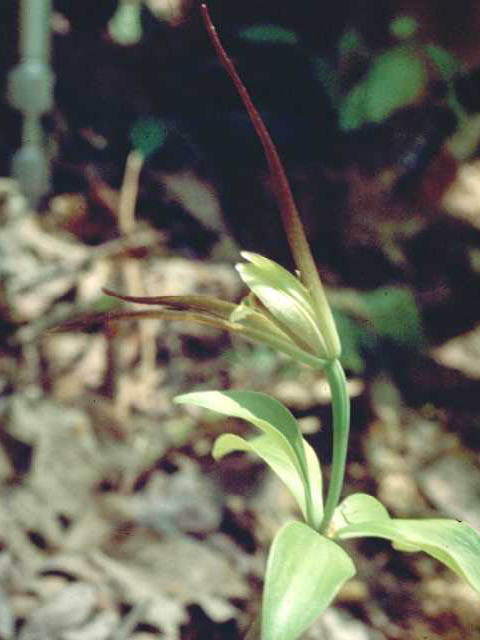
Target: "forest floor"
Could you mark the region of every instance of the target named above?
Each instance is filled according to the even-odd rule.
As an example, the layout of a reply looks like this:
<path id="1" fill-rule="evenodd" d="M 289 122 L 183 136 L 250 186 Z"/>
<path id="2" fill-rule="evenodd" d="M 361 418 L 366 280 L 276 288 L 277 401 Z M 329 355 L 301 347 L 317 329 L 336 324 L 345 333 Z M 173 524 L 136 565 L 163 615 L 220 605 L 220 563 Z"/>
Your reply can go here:
<path id="1" fill-rule="evenodd" d="M 6 640 L 118 640 L 240 638 L 258 609 L 268 545 L 281 524 L 297 515 L 292 497 L 261 463 L 245 455 L 233 455 L 216 464 L 209 454 L 215 437 L 226 430 L 248 435 L 246 424 L 173 403 L 175 395 L 193 389 L 253 389 L 273 394 L 291 409 L 328 471 L 330 444 L 329 390 L 321 375 L 295 365 L 264 348 L 249 345 L 210 328 L 158 320 L 86 323 L 86 327 L 57 334 L 49 330 L 72 320 L 80 321 L 109 308 L 101 287 L 153 295 L 202 293 L 238 302 L 243 288 L 232 266 L 237 256 L 197 260 L 168 249 L 162 235 L 141 223 L 130 237 L 90 246 L 52 223 L 59 211 L 78 206 L 78 195 L 53 197 L 44 216 L 31 213 L 11 180 L 1 181 L 2 261 L 15 265 L 13 278 L 3 287 L 2 318 L 5 338 L 0 353 L 0 550 L 0 637 Z M 478 449 L 480 369 L 480 331 L 479 327 L 427 350 L 402 371 L 403 388 L 389 368 L 349 375 L 353 415 L 345 494 L 365 490 L 380 498 L 395 517 L 454 516 L 480 528 L 480 462 Z M 358 573 L 341 591 L 334 605 L 304 637 L 310 640 L 449 640 L 480 637 L 479 597 L 469 586 L 432 559 L 420 554 L 399 554 L 384 541 L 370 540 L 350 545 Z M 403 390 L 422 388 L 410 403 Z M 437 403 L 441 383 L 447 391 Z"/>

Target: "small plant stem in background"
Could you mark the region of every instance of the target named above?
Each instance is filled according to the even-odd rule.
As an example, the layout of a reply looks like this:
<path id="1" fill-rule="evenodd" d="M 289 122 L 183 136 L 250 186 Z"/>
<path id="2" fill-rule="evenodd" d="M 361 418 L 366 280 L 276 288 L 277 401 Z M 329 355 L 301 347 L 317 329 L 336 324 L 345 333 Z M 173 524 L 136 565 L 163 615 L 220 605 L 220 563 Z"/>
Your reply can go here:
<path id="1" fill-rule="evenodd" d="M 344 481 L 346 459 L 348 447 L 348 443 L 350 419 L 350 402 L 345 374 L 339 360 L 335 360 L 328 363 L 325 367 L 328 383 L 331 391 L 333 420 L 333 452 L 330 479 L 323 519 L 319 531 L 323 533 L 327 531 L 334 511 L 339 501 Z"/>
<path id="2" fill-rule="evenodd" d="M 206 5 L 202 4 L 201 9 L 208 33 L 220 60 L 233 82 L 243 102 L 264 149 L 271 174 L 277 200 L 280 209 L 282 220 L 295 263 L 299 271 L 302 281 L 309 291 L 312 297 L 317 316 L 318 323 L 326 344 L 327 356 L 331 359 L 338 357 L 341 351 L 341 347 L 336 328 L 323 288 L 305 233 L 299 214 L 294 201 L 290 186 L 274 143 L 233 64 L 221 43 L 211 19 Z"/>
<path id="3" fill-rule="evenodd" d="M 118 212 L 120 230 L 127 235 L 133 232 L 135 224 L 135 211 L 138 195 L 139 181 L 140 175 L 144 162 L 143 156 L 137 151 L 133 150 L 128 154 L 125 167 L 124 177 L 121 188 Z"/>
<path id="4" fill-rule="evenodd" d="M 144 163 L 144 156 L 134 149 L 128 154 L 125 169 L 123 182 L 121 188 L 118 209 L 118 226 L 123 236 L 128 237 L 134 232 L 136 223 L 135 212 L 138 195 L 140 174 Z M 145 385 L 147 392 L 151 385 L 152 375 L 155 370 L 156 355 L 155 334 L 156 322 L 152 322 L 148 321 L 139 323 L 140 351 L 140 369 L 141 385 Z M 145 295 L 141 266 L 137 260 L 127 258 L 122 265 L 125 283 L 128 294 L 140 296 Z M 119 412 L 123 411 L 119 405 Z M 127 398 L 129 394 L 125 394 Z"/>
<path id="5" fill-rule="evenodd" d="M 127 237 L 133 233 L 135 226 L 135 211 L 138 194 L 139 182 L 140 173 L 143 165 L 143 159 L 142 155 L 135 151 L 131 151 L 127 157 L 118 206 L 118 224 L 121 234 Z M 138 262 L 133 260 L 126 260 L 123 264 L 123 271 L 126 287 L 130 295 L 143 295 L 143 286 L 140 268 Z"/>

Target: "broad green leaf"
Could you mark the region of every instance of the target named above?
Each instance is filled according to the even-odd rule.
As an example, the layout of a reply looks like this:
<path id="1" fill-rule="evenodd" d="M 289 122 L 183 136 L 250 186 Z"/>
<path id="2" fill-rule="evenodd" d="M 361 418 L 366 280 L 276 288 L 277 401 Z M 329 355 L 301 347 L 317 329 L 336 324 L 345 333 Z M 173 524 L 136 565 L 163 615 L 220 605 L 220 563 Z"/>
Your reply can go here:
<path id="1" fill-rule="evenodd" d="M 330 604 L 344 583 L 354 575 L 355 569 L 352 560 L 337 544 L 300 522 L 292 522 L 284 526 L 277 534 L 270 549 L 267 567 L 262 607 L 262 640 L 296 640 Z"/>
<path id="2" fill-rule="evenodd" d="M 241 38 L 256 44 L 269 44 L 292 45 L 298 44 L 298 37 L 295 32 L 278 25 L 272 24 L 257 24 L 242 29 L 238 32 Z"/>
<path id="3" fill-rule="evenodd" d="M 423 61 L 408 48 L 398 47 L 378 57 L 375 61 L 367 77 L 367 105 L 366 112 L 368 120 L 375 123 L 381 122 L 389 116 L 397 109 L 413 103 L 421 94 L 427 84 L 427 76 Z"/>
<path id="4" fill-rule="evenodd" d="M 388 512 L 381 502 L 372 496 L 362 493 L 358 493 L 347 497 L 336 509 L 332 521 L 332 529 L 336 531 L 340 530 L 349 525 L 365 522 L 377 521 L 390 519 Z"/>
<path id="5" fill-rule="evenodd" d="M 293 495 L 305 519 L 308 520 L 308 514 L 305 491 L 305 486 L 297 468 L 286 454 L 284 449 L 278 446 L 278 442 L 266 434 L 247 440 L 233 434 L 228 433 L 220 436 L 216 441 L 212 453 L 215 459 L 219 459 L 230 453 L 237 451 L 244 451 L 254 453 L 260 457 L 284 483 Z M 304 446 L 306 455 L 312 498 L 314 526 L 320 526 L 323 514 L 322 479 L 318 458 L 310 445 L 304 440 Z"/>
<path id="6" fill-rule="evenodd" d="M 423 551 L 440 561 L 460 576 L 467 580 L 474 589 L 480 592 L 480 533 L 466 523 L 453 520 L 441 519 L 413 520 L 384 519 L 376 521 L 372 521 L 349 525 L 337 532 L 336 538 L 344 539 L 369 536 L 390 539 L 396 549 L 410 552 L 417 551 Z"/>
<path id="7" fill-rule="evenodd" d="M 271 437 L 284 452 L 301 474 L 305 477 L 307 465 L 303 439 L 297 423 L 290 411 L 274 398 L 262 393 L 246 391 L 208 391 L 184 394 L 175 398 L 175 402 L 185 404 L 192 404 L 209 409 L 228 416 L 240 418 L 246 420 Z"/>

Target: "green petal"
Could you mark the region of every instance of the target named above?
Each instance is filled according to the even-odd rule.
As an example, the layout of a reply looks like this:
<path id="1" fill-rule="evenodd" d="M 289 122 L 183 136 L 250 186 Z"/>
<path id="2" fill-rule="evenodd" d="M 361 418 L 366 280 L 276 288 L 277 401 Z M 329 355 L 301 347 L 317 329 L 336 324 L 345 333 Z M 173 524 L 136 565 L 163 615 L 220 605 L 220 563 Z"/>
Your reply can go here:
<path id="1" fill-rule="evenodd" d="M 301 304 L 304 306 L 306 311 L 311 311 L 311 300 L 309 292 L 299 279 L 283 267 L 277 263 L 256 253 L 243 251 L 240 255 L 255 267 L 260 278 L 266 283 L 268 283 L 273 287 L 285 290 Z M 236 266 L 237 270 L 247 265 L 241 263 Z"/>
<path id="2" fill-rule="evenodd" d="M 325 343 L 317 324 L 310 298 L 302 284 L 291 274 L 271 261 L 268 260 L 266 265 L 250 264 L 240 264 L 236 267 L 243 281 L 265 306 L 275 320 L 279 323 L 282 330 L 290 335 L 300 347 L 320 357 L 325 357 L 326 349 Z M 256 256 L 257 261 L 266 259 Z"/>

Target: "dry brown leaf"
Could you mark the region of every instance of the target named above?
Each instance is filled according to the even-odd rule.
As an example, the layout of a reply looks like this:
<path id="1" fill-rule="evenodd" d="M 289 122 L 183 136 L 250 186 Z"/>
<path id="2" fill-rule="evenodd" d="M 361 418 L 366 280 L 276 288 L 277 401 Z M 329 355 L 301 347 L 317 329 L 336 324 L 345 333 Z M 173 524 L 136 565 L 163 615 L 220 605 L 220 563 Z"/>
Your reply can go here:
<path id="1" fill-rule="evenodd" d="M 105 611 L 97 614 L 91 621 L 77 629 L 70 630 L 66 631 L 61 634 L 61 640 L 109 640 L 114 637 L 114 633 L 119 626 L 120 618 L 116 612 L 112 611 Z"/>
<path id="2" fill-rule="evenodd" d="M 66 586 L 48 600 L 40 605 L 30 616 L 20 634 L 19 640 L 36 640 L 43 637 L 53 640 L 61 632 L 84 624 L 93 613 L 98 602 L 98 594 L 95 587 L 87 583 L 77 582 Z"/>
<path id="3" fill-rule="evenodd" d="M 164 593 L 154 569 L 135 566 L 133 562 L 118 561 L 100 552 L 94 552 L 91 557 L 94 565 L 104 572 L 106 580 L 110 585 L 117 599 L 123 602 L 132 604 L 144 601 L 149 603 L 144 615 L 142 621 L 155 626 L 162 630 L 168 638 L 175 640 L 179 638 L 178 628 L 187 621 L 186 615 L 183 604 L 176 599 Z"/>
<path id="4" fill-rule="evenodd" d="M 446 367 L 456 369 L 460 371 L 467 377 L 476 380 L 480 380 L 480 325 L 471 331 L 465 334 L 456 337 L 448 341 L 442 345 L 431 350 L 431 354 L 435 361 Z"/>
<path id="5" fill-rule="evenodd" d="M 109 513 L 118 519 L 132 520 L 141 526 L 148 527 L 158 532 L 171 533 L 177 531 L 202 533 L 214 531 L 218 528 L 221 518 L 221 502 L 218 490 L 211 480 L 199 471 L 197 466 L 186 459 L 177 459 L 176 462 L 180 462 L 180 469 L 172 474 L 157 472 L 149 482 L 145 490 L 128 496 L 111 494 L 104 497 L 102 503 Z"/>

